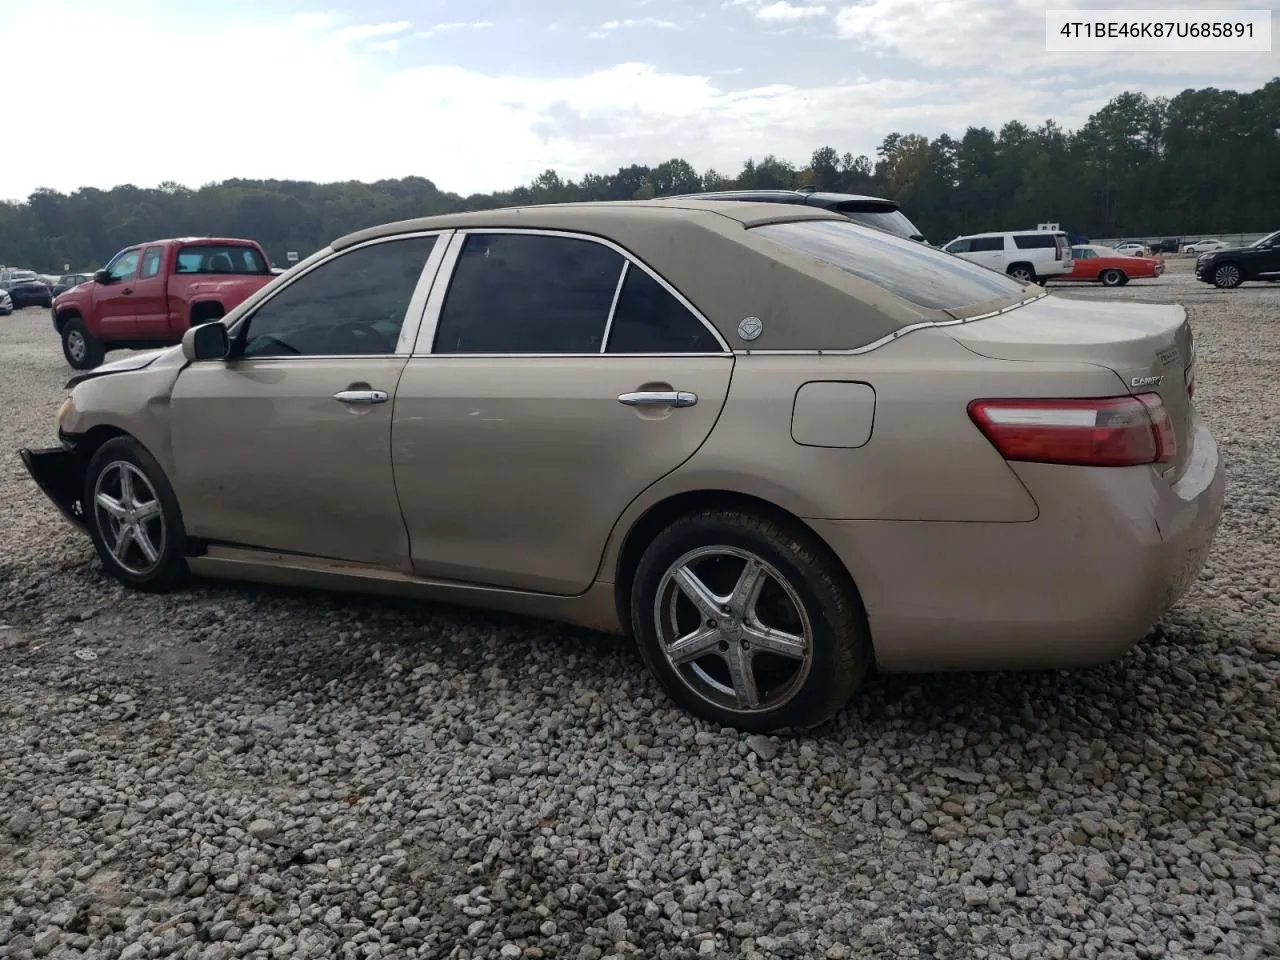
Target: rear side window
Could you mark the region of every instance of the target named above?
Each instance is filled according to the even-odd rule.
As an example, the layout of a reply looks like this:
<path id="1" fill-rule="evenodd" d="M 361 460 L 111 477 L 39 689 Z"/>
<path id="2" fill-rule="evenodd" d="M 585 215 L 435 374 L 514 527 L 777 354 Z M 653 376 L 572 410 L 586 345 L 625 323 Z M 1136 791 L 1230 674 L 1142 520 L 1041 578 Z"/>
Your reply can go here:
<path id="1" fill-rule="evenodd" d="M 615 292 L 622 276 L 623 256 L 611 249 L 594 241 L 550 235 L 476 233 L 467 236 L 457 262 L 439 320 L 433 350 L 437 354 L 493 353 L 500 354 L 575 354 L 600 352 Z"/>
<path id="2" fill-rule="evenodd" d="M 668 290 L 648 273 L 633 264 L 629 264 L 613 317 L 606 349 L 607 353 L 704 353 L 719 352 L 723 349 L 703 323 Z"/>
<path id="3" fill-rule="evenodd" d="M 971 239 L 970 244 L 970 252 L 977 252 L 1004 251 L 1004 236 L 996 236 L 994 237 L 976 237 Z"/>
<path id="4" fill-rule="evenodd" d="M 143 279 L 156 276 L 160 272 L 162 257 L 162 248 L 158 247 L 149 247 L 144 251 L 139 278 Z"/>
<path id="5" fill-rule="evenodd" d="M 176 274 L 211 273 L 244 274 L 255 275 L 270 274 L 269 268 L 261 254 L 254 248 L 235 245 L 212 245 L 186 246 L 178 252 L 174 270 Z"/>
<path id="6" fill-rule="evenodd" d="M 1017 248 L 1022 249 L 1055 249 L 1057 245 L 1056 235 L 1051 233 L 1033 233 L 1031 234 L 1014 234 L 1014 241 Z"/>
<path id="7" fill-rule="evenodd" d="M 877 285 L 902 299 L 922 307 L 936 309 L 958 309 L 986 300 L 1026 293 L 1023 284 L 1002 274 L 915 242 L 859 227 L 847 221 L 819 221 L 758 225 L 752 231 L 795 252 L 810 256 Z"/>

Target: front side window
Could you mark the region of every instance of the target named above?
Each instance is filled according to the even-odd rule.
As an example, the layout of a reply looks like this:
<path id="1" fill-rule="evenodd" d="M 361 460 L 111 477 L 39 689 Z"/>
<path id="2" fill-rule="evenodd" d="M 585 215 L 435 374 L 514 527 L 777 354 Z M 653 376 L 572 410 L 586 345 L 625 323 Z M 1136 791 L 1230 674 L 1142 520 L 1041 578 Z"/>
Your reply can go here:
<path id="1" fill-rule="evenodd" d="M 177 254 L 174 272 L 178 274 L 194 274 L 215 273 L 261 275 L 270 273 L 269 267 L 260 253 L 255 248 L 237 245 L 208 244 L 183 247 Z"/>
<path id="2" fill-rule="evenodd" d="M 150 247 L 145 250 L 142 259 L 142 264 L 139 278 L 142 279 L 153 277 L 159 274 L 162 261 L 162 248 L 158 247 Z"/>
<path id="3" fill-rule="evenodd" d="M 590 240 L 551 235 L 474 233 L 465 238 L 440 315 L 433 350 L 436 354 L 526 354 L 530 353 L 579 354 L 599 352 L 624 261 L 620 253 Z"/>
<path id="4" fill-rule="evenodd" d="M 960 239 L 952 242 L 945 247 L 946 252 L 954 254 L 970 252 L 971 242 L 969 239 Z"/>
<path id="5" fill-rule="evenodd" d="M 393 355 L 408 306 L 436 237 L 418 236 L 377 243 L 347 251 L 315 267 L 262 305 L 250 317 L 243 335 L 244 357 Z"/>
<path id="6" fill-rule="evenodd" d="M 633 264 L 629 264 L 614 314 L 606 349 L 608 353 L 712 353 L 724 350 L 703 323 L 667 289 L 647 272 Z"/>
<path id="7" fill-rule="evenodd" d="M 760 225 L 751 231 L 793 251 L 829 264 L 876 285 L 913 304 L 930 309 L 958 309 L 987 300 L 1026 294 L 1023 285 L 1005 275 L 921 244 L 857 226 L 849 222 L 824 220 Z"/>
<path id="8" fill-rule="evenodd" d="M 112 279 L 117 281 L 132 278 L 137 267 L 139 256 L 139 251 L 135 249 L 121 253 L 108 269 L 109 274 Z"/>

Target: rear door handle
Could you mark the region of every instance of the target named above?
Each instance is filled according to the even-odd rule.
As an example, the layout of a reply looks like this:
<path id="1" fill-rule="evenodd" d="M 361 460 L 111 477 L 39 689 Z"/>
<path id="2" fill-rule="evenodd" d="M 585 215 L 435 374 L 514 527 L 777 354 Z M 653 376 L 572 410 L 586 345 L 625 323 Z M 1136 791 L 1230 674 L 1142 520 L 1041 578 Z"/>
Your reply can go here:
<path id="1" fill-rule="evenodd" d="M 617 397 L 618 401 L 624 404 L 634 406 L 655 406 L 668 405 L 676 407 L 689 407 L 697 404 L 697 395 L 691 392 L 681 391 L 641 391 L 621 394 Z"/>
<path id="2" fill-rule="evenodd" d="M 382 403 L 388 401 L 388 395 L 385 391 L 368 389 L 369 390 L 343 390 L 334 394 L 333 399 L 346 404 L 361 404 L 365 405 Z"/>

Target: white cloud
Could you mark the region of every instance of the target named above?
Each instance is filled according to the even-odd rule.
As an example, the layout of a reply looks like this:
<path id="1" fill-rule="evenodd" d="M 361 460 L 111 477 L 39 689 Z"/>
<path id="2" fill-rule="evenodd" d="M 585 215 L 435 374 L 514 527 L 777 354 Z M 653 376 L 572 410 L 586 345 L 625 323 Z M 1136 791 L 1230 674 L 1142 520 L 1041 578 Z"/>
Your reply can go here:
<path id="1" fill-rule="evenodd" d="M 431 29 L 434 31 L 447 31 L 463 29 L 483 29 L 493 27 L 494 23 L 491 21 L 474 21 L 472 22 L 451 22 L 438 24 Z"/>
<path id="2" fill-rule="evenodd" d="M 863 0 L 839 9 L 834 17 L 837 35 L 869 51 L 894 55 L 930 68 L 1011 75 L 1061 70 L 1082 77 L 1153 74 L 1183 77 L 1185 87 L 1199 77 L 1259 75 L 1271 77 L 1275 67 L 1274 53 L 1214 54 L 1151 53 L 1133 54 L 1093 53 L 1048 53 L 1045 48 L 1046 10 L 1102 10 L 1096 0 Z M 1201 0 L 1160 0 L 1165 9 L 1205 10 Z"/>
<path id="3" fill-rule="evenodd" d="M 169 179 L 192 185 L 235 177 L 333 181 L 422 175 L 446 189 L 464 193 L 514 187 L 552 166 L 568 178 L 681 155 L 697 167 L 736 172 L 745 158 L 772 153 L 802 163 L 818 145 L 869 154 L 890 131 L 961 134 L 968 124 L 999 126 L 1011 118 L 1037 125 L 1048 117 L 1073 128 L 1116 93 L 1135 88 L 1131 73 L 1050 70 L 1001 84 L 967 70 L 914 71 L 914 79 L 877 79 L 870 57 L 852 57 L 848 81 L 806 86 L 770 82 L 778 75 L 760 64 L 734 77 L 667 71 L 641 61 L 529 77 L 504 70 L 501 50 L 488 71 L 412 61 L 403 45 L 394 59 L 371 47 L 407 36 L 400 24 L 356 24 L 329 14 L 310 14 L 305 20 L 263 12 L 260 19 L 182 21 L 171 5 L 155 0 L 155 16 L 122 17 L 84 1 L 83 10 L 59 24 L 58 52 L 65 69 L 49 71 L 46 50 L 28 43 L 8 47 L 4 72 L 13 88 L 27 90 L 30 108 L 45 110 L 83 103 L 85 88 L 113 98 L 138 87 L 138 75 L 187 78 L 170 100 L 148 100 L 125 122 L 70 121 L 45 141 L 16 146 L 0 168 L 0 197 L 24 197 L 39 185 L 65 190 L 130 183 L 148 187 Z M 210 141 L 197 124 L 181 122 L 182 102 L 199 102 L 198 120 L 209 107 L 207 92 L 189 65 L 233 63 L 263 93 L 256 109 L 236 112 L 234 125 Z M 1252 87 L 1272 77 L 1273 67 L 1241 62 L 1205 75 L 1200 85 Z M 1187 76 L 1204 61 L 1196 60 L 1180 74 L 1141 86 L 1150 95 L 1172 95 L 1191 84 Z M 31 6 L 7 22 L 12 36 L 37 35 L 44 17 Z M 166 124 L 163 149 L 139 133 L 153 108 Z M 894 52 L 909 49 L 905 34 L 892 26 L 875 41 Z M 983 62 L 1005 55 L 990 36 L 977 46 Z M 900 0 L 871 0 L 871 5 L 890 12 Z M 940 41 L 928 25 L 922 50 Z M 959 0 L 935 0 L 944 12 Z"/>
<path id="4" fill-rule="evenodd" d="M 660 29 L 676 29 L 677 25 L 673 22 L 652 17 L 608 21 L 600 25 L 601 29 L 607 31 L 622 29 L 628 29 L 640 27 L 650 27 Z"/>
<path id="5" fill-rule="evenodd" d="M 826 15 L 827 9 L 823 4 L 795 4 L 782 0 L 777 1 L 760 7 L 754 11 L 756 17 L 765 21 L 794 22 L 801 20 Z"/>
<path id="6" fill-rule="evenodd" d="M 342 41 L 369 40 L 396 35 L 410 30 L 414 24 L 408 21 L 394 21 L 396 22 L 369 23 L 348 25 L 337 30 L 334 35 L 337 40 Z"/>

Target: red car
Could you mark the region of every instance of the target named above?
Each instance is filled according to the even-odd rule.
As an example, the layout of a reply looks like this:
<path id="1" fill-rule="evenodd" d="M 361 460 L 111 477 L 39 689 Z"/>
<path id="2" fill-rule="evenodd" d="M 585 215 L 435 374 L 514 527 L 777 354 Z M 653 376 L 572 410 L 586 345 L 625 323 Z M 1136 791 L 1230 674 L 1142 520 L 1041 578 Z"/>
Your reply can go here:
<path id="1" fill-rule="evenodd" d="M 1072 246 L 1073 268 L 1069 274 L 1057 276 L 1055 280 L 1066 280 L 1100 282 L 1105 286 L 1120 286 L 1135 278 L 1154 278 L 1163 274 L 1165 267 L 1163 256 L 1144 257 L 1121 254 L 1111 248 L 1094 245 Z"/>

